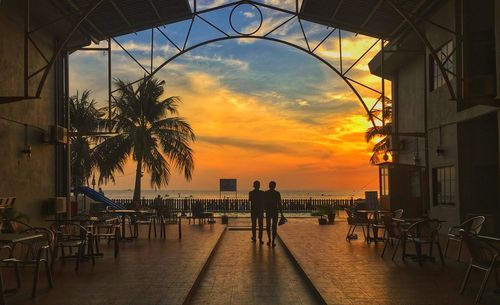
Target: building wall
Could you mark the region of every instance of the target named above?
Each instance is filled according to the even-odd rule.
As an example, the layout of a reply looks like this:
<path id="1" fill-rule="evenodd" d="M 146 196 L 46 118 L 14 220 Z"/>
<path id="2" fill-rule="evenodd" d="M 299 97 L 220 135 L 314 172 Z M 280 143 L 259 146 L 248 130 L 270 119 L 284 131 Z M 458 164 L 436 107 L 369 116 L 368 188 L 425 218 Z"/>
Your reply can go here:
<path id="1" fill-rule="evenodd" d="M 40 99 L 27 100 L 4 104 L 0 104 L 0 116 L 18 122 L 28 125 L 28 142 L 32 149 L 32 154 L 29 159 L 21 153 L 25 144 L 25 129 L 24 125 L 2 119 L 0 119 L 0 197 L 17 197 L 15 208 L 29 216 L 31 225 L 47 225 L 42 219 L 42 205 L 50 198 L 55 196 L 55 179 L 54 175 L 55 153 L 55 146 L 43 142 L 43 138 L 49 126 L 54 124 L 55 101 L 54 86 L 54 70 L 49 75 Z M 0 70 L 3 74 L 0 78 L 0 96 L 23 96 L 24 42 L 24 14 L 23 1 L 3 1 L 0 5 Z M 47 56 L 51 56 L 55 43 L 53 38 L 49 33 L 39 32 L 34 39 Z M 45 65 L 45 61 L 37 54 L 35 49 L 31 47 L 30 60 L 30 74 Z M 30 83 L 33 87 L 37 82 L 37 77 Z M 29 93 L 34 95 L 34 89 Z"/>
<path id="2" fill-rule="evenodd" d="M 475 211 L 480 212 L 478 200 L 482 202 L 493 202 L 490 206 L 490 210 L 500 210 L 499 197 L 500 187 L 499 176 L 500 170 L 498 152 L 499 123 L 494 114 L 499 118 L 498 107 L 499 103 L 492 98 L 481 106 L 469 101 L 466 107 L 460 107 L 455 100 L 451 100 L 449 91 L 446 84 L 429 91 L 429 63 L 432 54 L 427 48 L 425 56 L 416 55 L 404 61 L 395 62 L 396 67 L 390 72 L 396 86 L 394 119 L 397 133 L 416 132 L 427 132 L 428 175 L 430 202 L 429 215 L 446 221 L 446 225 L 455 225 Z M 454 205 L 436 205 L 432 195 L 434 191 L 432 170 L 444 166 L 454 166 L 456 174 L 455 187 L 456 196 Z M 394 142 L 399 150 L 397 162 L 405 164 L 414 164 L 414 157 L 417 152 L 416 142 L 418 138 L 419 165 L 425 166 L 425 137 L 408 137 L 400 136 L 401 143 Z M 425 17 L 451 29 L 455 29 L 455 0 L 443 1 Z M 455 36 L 451 33 L 438 28 L 428 23 L 419 25 L 434 48 L 438 48 L 452 40 L 456 43 Z M 491 192 L 481 192 L 481 183 L 473 181 L 478 180 L 478 169 L 482 166 L 496 167 L 496 174 L 483 183 L 489 183 L 488 187 L 495 189 Z M 500 67 L 500 18 L 496 18 L 496 66 Z M 500 213 L 491 212 L 498 232 L 500 230 Z M 497 68 L 497 87 L 500 88 L 500 74 Z M 456 78 L 452 78 L 453 87 L 456 91 Z M 496 15 L 500 17 L 500 10 L 496 9 Z M 439 147 L 443 153 L 436 154 Z M 478 199 L 470 196 L 476 194 Z M 500 3 L 496 1 L 497 8 Z M 469 186 L 474 182 L 475 186 Z M 483 142 L 478 141 L 483 138 Z M 460 189 L 461 184 L 464 189 Z"/>

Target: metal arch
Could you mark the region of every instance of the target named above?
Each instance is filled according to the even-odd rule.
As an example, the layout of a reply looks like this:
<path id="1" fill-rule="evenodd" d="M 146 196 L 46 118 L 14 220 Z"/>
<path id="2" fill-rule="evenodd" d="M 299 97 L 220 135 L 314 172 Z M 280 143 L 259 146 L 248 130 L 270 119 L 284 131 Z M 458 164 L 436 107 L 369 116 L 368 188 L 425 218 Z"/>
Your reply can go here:
<path id="1" fill-rule="evenodd" d="M 452 100 L 457 100 L 457 95 L 450 80 L 448 76 L 448 72 L 447 71 L 432 45 L 425 35 L 417 26 L 412 20 L 408 14 L 404 12 L 401 8 L 396 5 L 393 0 L 385 0 L 409 25 L 422 42 L 423 42 L 433 58 L 433 59 L 438 66 L 445 81 L 449 91 Z M 462 59 L 457 59 L 457 62 L 461 60 Z"/>
<path id="2" fill-rule="evenodd" d="M 96 0 L 92 6 L 84 13 L 78 21 L 73 27 L 71 31 L 66 35 L 66 37 L 52 57 L 47 65 L 41 78 L 35 95 L 36 97 L 40 97 L 44 84 L 49 73 L 56 59 L 61 53 L 65 48 L 67 44 L 73 35 L 78 29 L 80 27 L 81 23 L 85 21 L 90 14 L 105 1 L 110 1 L 108 0 Z"/>
<path id="3" fill-rule="evenodd" d="M 135 83 L 139 81 L 144 79 L 148 79 L 152 77 L 164 67 L 169 63 L 175 59 L 183 54 L 199 47 L 212 43 L 226 40 L 237 39 L 259 39 L 271 41 L 276 42 L 290 46 L 302 51 L 314 57 L 326 65 L 340 77 L 349 87 L 356 96 L 368 115 L 369 119 L 374 127 L 377 126 L 373 118 L 373 115 L 370 110 L 365 103 L 363 98 L 357 90 L 351 83 L 349 78 L 343 74 L 336 68 L 326 60 L 314 53 L 300 46 L 294 44 L 287 41 L 271 37 L 263 36 L 245 36 L 247 35 L 237 36 L 234 35 L 232 36 L 221 37 L 205 41 L 184 49 L 179 52 L 171 57 L 160 65 L 154 70 L 150 73 L 144 77 L 134 82 Z"/>

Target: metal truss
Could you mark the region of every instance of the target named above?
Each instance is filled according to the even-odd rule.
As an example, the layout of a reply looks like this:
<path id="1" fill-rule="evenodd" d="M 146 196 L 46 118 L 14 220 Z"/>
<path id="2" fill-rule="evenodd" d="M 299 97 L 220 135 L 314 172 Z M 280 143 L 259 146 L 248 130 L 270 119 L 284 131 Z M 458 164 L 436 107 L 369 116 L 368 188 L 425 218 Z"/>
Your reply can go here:
<path id="1" fill-rule="evenodd" d="M 384 118 L 384 113 L 383 109 L 390 99 L 385 92 L 385 77 L 381 78 L 381 88 L 375 88 L 365 83 L 360 79 L 356 79 L 352 72 L 355 67 L 364 59 L 369 52 L 379 45 L 382 50 L 387 42 L 378 38 L 373 44 L 349 65 L 345 66 L 344 53 L 342 49 L 342 29 L 331 28 L 321 40 L 314 45 L 304 28 L 303 22 L 299 15 L 298 0 L 295 12 L 263 3 L 252 1 L 237 1 L 216 7 L 198 11 L 195 0 L 194 10 L 185 39 L 179 44 L 175 43 L 162 28 L 158 27 L 151 29 L 151 64 L 149 70 L 120 43 L 116 39 L 112 39 L 138 67 L 144 71 L 145 76 L 130 83 L 132 85 L 151 77 L 167 66 L 171 62 L 180 56 L 199 47 L 217 42 L 235 39 L 252 39 L 270 41 L 290 46 L 312 56 L 324 64 L 341 78 L 354 94 L 367 114 L 369 120 L 373 126 L 383 125 L 388 118 Z M 237 29 L 233 23 L 233 14 L 237 8 L 244 4 L 250 5 L 257 10 L 260 21 L 253 31 L 245 33 Z M 155 30 L 167 40 L 168 40 L 176 50 L 175 54 L 155 66 L 153 62 L 154 46 L 153 42 Z M 294 20 L 299 23 L 305 47 L 289 41 L 271 36 L 275 32 Z M 221 34 L 221 37 L 206 40 L 193 45 L 189 45 L 193 26 L 196 21 L 200 21 L 208 27 L 214 29 Z M 287 15 L 281 23 L 263 33 L 259 33 L 263 23 L 263 15 L 260 8 L 264 8 Z M 319 47 L 329 40 L 336 40 L 340 49 L 337 67 L 319 54 Z M 231 8 L 228 18 L 232 32 L 229 32 L 206 18 L 205 13 Z M 367 103 L 367 99 L 374 96 L 375 102 L 371 104 Z M 110 94 L 110 102 L 114 97 L 115 89 Z M 371 94 L 363 94 L 357 87 Z"/>
<path id="2" fill-rule="evenodd" d="M 386 93 L 386 81 L 383 70 L 384 58 L 384 47 L 387 41 L 379 39 L 355 61 L 349 67 L 344 67 L 342 47 L 342 29 L 332 28 L 324 38 L 314 46 L 306 33 L 300 14 L 299 0 L 296 0 L 295 11 L 259 2 L 248 0 L 236 1 L 215 7 L 202 10 L 197 10 L 197 1 L 194 0 L 193 13 L 187 35 L 182 45 L 178 45 L 159 27 L 151 28 L 151 69 L 147 69 L 114 38 L 108 39 L 108 47 L 103 49 L 109 52 L 108 74 L 111 74 L 111 43 L 115 43 L 126 52 L 129 57 L 146 73 L 146 77 L 151 77 L 173 60 L 183 54 L 204 45 L 219 41 L 234 39 L 258 39 L 272 41 L 290 46 L 309 54 L 322 62 L 338 75 L 354 93 L 366 112 L 373 126 L 378 126 L 385 123 L 384 111 L 380 111 L 390 101 Z M 85 30 L 81 26 L 84 22 L 89 23 L 87 17 L 104 2 L 113 0 L 95 0 L 87 7 L 67 13 L 63 12 L 62 16 L 32 30 L 30 23 L 30 0 L 25 0 L 24 47 L 24 88 L 22 96 L 0 96 L 0 104 L 22 100 L 39 98 L 50 70 L 58 57 L 67 50 L 67 45 L 74 33 L 79 31 L 85 34 Z M 458 4 L 456 30 L 449 29 L 412 12 L 406 12 L 398 6 L 397 2 L 393 0 L 381 0 L 388 3 L 404 20 L 400 27 L 405 23 L 410 27 L 423 42 L 441 72 L 449 90 L 451 99 L 456 100 L 461 98 L 462 79 L 461 66 L 461 36 L 458 30 L 461 26 L 461 0 L 456 0 Z M 455 75 L 446 69 L 445 64 L 449 58 L 442 60 L 436 50 L 419 27 L 418 23 L 427 23 L 455 35 L 457 39 L 455 55 L 457 56 L 457 70 Z M 349 72 L 379 43 L 382 55 L 381 70 L 381 88 L 374 88 L 353 77 Z M 50 57 L 43 53 L 33 38 L 33 33 L 64 20 L 69 21 L 72 25 L 55 51 Z M 250 5 L 257 9 L 260 15 L 260 23 L 258 28 L 250 33 L 243 33 L 234 28 L 232 20 L 233 13 L 237 7 L 244 4 Z M 154 37 L 155 29 L 173 45 L 178 52 L 153 69 Z M 201 20 L 206 26 L 214 29 L 221 33 L 222 37 L 208 40 L 188 47 L 191 31 L 195 20 Z M 306 47 L 292 42 L 269 36 L 273 33 L 283 27 L 292 20 L 296 20 L 300 27 Z M 261 8 L 267 9 L 288 15 L 287 19 L 277 26 L 263 34 L 258 34 L 263 20 Z M 317 52 L 319 47 L 329 40 L 337 39 L 339 47 L 339 69 L 330 63 Z M 232 7 L 231 13 L 228 17 L 234 33 L 225 31 L 219 26 L 205 18 L 203 14 Z M 35 71 L 29 71 L 30 48 L 34 48 L 46 64 Z M 356 87 L 361 87 L 378 96 L 374 105 L 368 105 L 366 94 L 362 94 Z M 108 86 L 110 106 L 114 93 L 111 89 L 111 80 Z M 449 76 L 454 75 L 457 82 L 455 90 Z M 36 77 L 38 82 L 32 91 L 29 84 L 35 82 Z"/>

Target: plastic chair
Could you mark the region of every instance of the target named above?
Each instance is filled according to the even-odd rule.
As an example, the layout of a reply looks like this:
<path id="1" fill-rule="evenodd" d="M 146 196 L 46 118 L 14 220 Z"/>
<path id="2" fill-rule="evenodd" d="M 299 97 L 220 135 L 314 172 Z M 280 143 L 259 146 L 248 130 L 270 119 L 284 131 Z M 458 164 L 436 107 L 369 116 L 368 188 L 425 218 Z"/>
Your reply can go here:
<path id="1" fill-rule="evenodd" d="M 445 250 L 444 255 L 446 255 L 450 241 L 459 242 L 459 247 L 457 257 L 457 261 L 460 261 L 462 247 L 463 241 L 460 231 L 463 230 L 471 233 L 477 235 L 479 234 L 482 228 L 485 218 L 484 216 L 478 216 L 468 219 L 457 226 L 453 226 L 449 228 Z"/>
<path id="2" fill-rule="evenodd" d="M 500 250 L 494 246 L 491 242 L 493 239 L 497 242 L 500 242 L 500 239 L 499 239 L 481 237 L 469 231 L 461 230 L 460 233 L 462 239 L 466 244 L 469 250 L 471 257 L 460 291 L 462 295 L 468 281 L 472 268 L 480 269 L 486 272 L 475 300 L 475 303 L 479 303 L 481 299 L 492 271 L 495 275 L 497 288 L 500 288 L 500 283 L 498 278 L 497 269 L 500 265 Z"/>

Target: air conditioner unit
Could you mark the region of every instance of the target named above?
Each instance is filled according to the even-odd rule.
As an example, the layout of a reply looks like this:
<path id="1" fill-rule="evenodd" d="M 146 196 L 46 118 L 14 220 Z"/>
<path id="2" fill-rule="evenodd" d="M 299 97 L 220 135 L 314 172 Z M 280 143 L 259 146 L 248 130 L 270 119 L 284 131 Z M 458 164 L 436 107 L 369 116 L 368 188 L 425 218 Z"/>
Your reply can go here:
<path id="1" fill-rule="evenodd" d="M 50 142 L 54 144 L 67 144 L 68 142 L 68 135 L 67 128 L 57 125 L 51 125 L 50 128 Z"/>
<path id="2" fill-rule="evenodd" d="M 53 214 L 66 213 L 67 209 L 67 203 L 66 205 L 67 198 L 65 197 L 56 197 L 50 199 L 48 207 L 48 212 L 49 214 Z"/>

